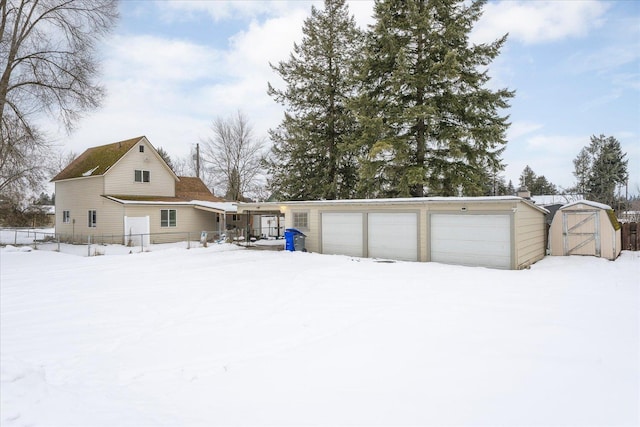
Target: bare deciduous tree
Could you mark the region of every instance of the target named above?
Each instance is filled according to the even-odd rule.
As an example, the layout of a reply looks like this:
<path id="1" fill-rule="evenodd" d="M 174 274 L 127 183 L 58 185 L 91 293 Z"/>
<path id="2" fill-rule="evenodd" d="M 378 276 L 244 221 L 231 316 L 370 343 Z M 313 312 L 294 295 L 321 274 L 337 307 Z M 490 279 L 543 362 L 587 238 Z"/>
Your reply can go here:
<path id="1" fill-rule="evenodd" d="M 232 200 L 241 200 L 251 192 L 258 183 L 262 172 L 261 167 L 263 156 L 264 139 L 255 138 L 247 117 L 239 110 L 235 116 L 225 118 L 219 117 L 214 120 L 211 129 L 214 135 L 204 140 L 202 146 L 202 159 L 206 167 L 215 177 L 215 185 L 226 189 L 225 198 Z"/>
<path id="2" fill-rule="evenodd" d="M 48 156 L 51 148 L 35 122 L 46 115 L 60 121 L 67 131 L 71 131 L 74 125 L 83 113 L 98 107 L 104 97 L 104 89 L 96 83 L 99 62 L 94 55 L 96 44 L 113 26 L 117 18 L 117 0 L 0 0 L 0 193 L 6 197 L 23 191 L 42 181 L 46 174 L 44 158 Z"/>

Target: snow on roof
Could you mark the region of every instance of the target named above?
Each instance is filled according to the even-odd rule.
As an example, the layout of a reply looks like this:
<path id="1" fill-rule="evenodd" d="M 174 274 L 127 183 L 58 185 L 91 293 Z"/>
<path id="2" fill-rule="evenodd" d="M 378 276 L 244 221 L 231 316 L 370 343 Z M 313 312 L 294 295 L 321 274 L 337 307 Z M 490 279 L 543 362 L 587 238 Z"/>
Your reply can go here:
<path id="1" fill-rule="evenodd" d="M 99 168 L 99 165 L 81 174 L 83 177 L 90 176 L 94 173 L 93 172 Z"/>
<path id="2" fill-rule="evenodd" d="M 524 199 L 516 196 L 485 196 L 483 197 L 427 197 L 393 198 L 367 199 L 350 199 L 330 200 L 298 201 L 274 202 L 277 204 L 324 204 L 328 203 L 333 204 L 379 204 L 429 202 L 472 202 L 503 201 L 519 201 Z"/>
<path id="3" fill-rule="evenodd" d="M 214 202 L 208 201 L 194 200 L 188 203 L 197 206 L 205 207 L 233 213 L 237 212 L 237 203 L 227 202 Z"/>
<path id="4" fill-rule="evenodd" d="M 129 200 L 111 196 L 106 196 L 107 198 L 123 204 L 150 205 L 162 205 L 195 206 L 213 209 L 225 212 L 229 212 L 233 213 L 237 212 L 237 203 L 227 202 L 216 202 L 197 200 L 186 201 L 174 200 Z"/>
<path id="5" fill-rule="evenodd" d="M 528 204 L 536 209 L 546 213 L 550 212 L 543 207 L 536 205 L 520 197 L 514 196 L 482 196 L 478 197 L 432 197 L 398 198 L 364 199 L 317 200 L 309 201 L 288 201 L 276 202 L 254 203 L 239 203 L 241 213 L 243 211 L 268 207 L 273 207 L 279 211 L 279 206 L 312 205 L 339 205 L 343 204 L 348 205 L 359 205 L 363 204 L 380 205 L 409 204 L 432 202 L 439 203 L 463 202 L 472 203 L 487 203 L 499 201 L 509 201 L 516 202 L 520 201 Z"/>
<path id="6" fill-rule="evenodd" d="M 608 205 L 592 201 L 586 200 L 579 200 L 565 205 L 560 208 L 561 210 L 564 209 L 580 204 L 582 204 L 606 210 L 612 210 L 612 208 Z"/>
<path id="7" fill-rule="evenodd" d="M 543 205 L 565 204 L 585 199 L 584 196 L 580 194 L 555 194 L 553 195 L 537 195 L 531 196 L 531 200 L 537 205 Z"/>

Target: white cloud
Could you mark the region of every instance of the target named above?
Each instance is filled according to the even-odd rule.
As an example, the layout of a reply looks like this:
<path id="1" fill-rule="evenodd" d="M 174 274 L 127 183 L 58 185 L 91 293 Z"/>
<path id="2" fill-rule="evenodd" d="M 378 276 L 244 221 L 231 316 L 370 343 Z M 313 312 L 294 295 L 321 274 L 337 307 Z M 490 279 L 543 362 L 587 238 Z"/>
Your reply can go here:
<path id="1" fill-rule="evenodd" d="M 523 121 L 519 121 L 511 124 L 507 133 L 507 141 L 515 140 L 523 136 L 531 133 L 541 129 L 543 125 L 536 123 Z"/>
<path id="2" fill-rule="evenodd" d="M 249 67 L 256 67 L 269 69 L 268 63 L 278 61 L 286 58 L 293 48 L 294 41 L 300 41 L 302 37 L 302 28 L 303 22 L 307 15 L 306 11 L 295 9 L 286 15 L 269 19 L 264 22 L 252 21 L 246 31 L 239 32 L 230 39 L 231 51 L 228 59 L 234 60 L 233 67 L 239 70 Z"/>
<path id="3" fill-rule="evenodd" d="M 606 3 L 589 0 L 561 1 L 507 1 L 487 2 L 484 13 L 474 29 L 471 38 L 475 43 L 492 41 L 508 32 L 510 39 L 520 41 L 527 44 L 544 43 L 571 37 L 578 37 L 586 35 L 590 29 L 601 25 L 601 18 L 608 7 Z"/>
<path id="4" fill-rule="evenodd" d="M 183 21 L 191 19 L 195 16 L 204 13 L 208 14 L 215 22 L 230 19 L 252 19 L 262 16 L 278 16 L 285 15 L 293 9 L 303 9 L 309 11 L 314 3 L 318 7 L 322 7 L 322 1 L 313 1 L 251 0 L 225 0 L 207 1 L 164 0 L 156 2 L 163 12 L 163 18 L 168 21 L 182 20 Z"/>
<path id="5" fill-rule="evenodd" d="M 621 98 L 623 94 L 621 89 L 615 88 L 608 92 L 603 94 L 588 101 L 583 104 L 579 107 L 579 111 L 584 112 L 592 110 L 601 110 L 605 105 L 613 103 Z"/>
<path id="6" fill-rule="evenodd" d="M 367 26 L 374 23 L 373 14 L 374 2 L 371 0 L 357 0 L 355 1 L 349 1 L 347 2 L 350 13 L 353 15 L 357 25 L 363 29 L 367 29 Z"/>
<path id="7" fill-rule="evenodd" d="M 525 131 L 520 138 L 508 141 L 505 157 L 509 159 L 505 172 L 507 179 L 511 179 L 517 186 L 519 177 L 525 166 L 529 165 L 537 175 L 543 175 L 554 184 L 562 188 L 568 188 L 574 184 L 573 169 L 572 161 L 584 145 L 589 143 L 589 135 L 548 135 L 535 133 L 534 124 L 524 123 L 521 128 Z"/>
<path id="8" fill-rule="evenodd" d="M 640 58 L 640 51 L 637 51 L 638 43 L 633 44 L 630 40 L 629 46 L 621 45 L 612 45 L 605 48 L 594 50 L 587 52 L 581 51 L 574 54 L 567 58 L 565 67 L 575 73 L 595 72 L 600 73 L 604 73 L 634 62 Z"/>
<path id="9" fill-rule="evenodd" d="M 205 46 L 195 44 L 191 42 L 148 35 L 116 35 L 109 41 L 104 70 L 106 78 L 116 80 L 129 79 L 140 80 L 146 82 L 183 82 L 216 75 L 221 57 L 221 53 Z"/>
<path id="10" fill-rule="evenodd" d="M 293 42 L 302 38 L 302 24 L 308 12 L 299 7 L 292 7 L 284 15 L 266 19 L 262 23 L 254 19 L 247 27 L 230 38 L 227 50 L 220 50 L 191 41 L 146 34 L 121 34 L 113 36 L 104 48 L 103 80 L 108 90 L 108 96 L 102 108 L 85 118 L 77 132 L 67 138 L 56 129 L 49 130 L 74 151 L 81 152 L 89 147 L 145 134 L 155 146 L 162 146 L 173 156 L 181 157 L 187 155 L 191 146 L 208 135 L 211 122 L 217 116 L 227 117 L 239 109 L 245 112 L 254 126 L 256 137 L 266 137 L 268 129 L 277 126 L 282 117 L 282 108 L 267 95 L 267 81 L 277 82 L 278 77 L 269 66 L 269 62 L 275 63 L 287 57 L 293 46 Z"/>
<path id="11" fill-rule="evenodd" d="M 588 137 L 582 136 L 550 135 L 536 135 L 526 139 L 526 149 L 530 152 L 535 151 L 559 154 L 570 153 L 574 152 L 577 154 L 581 147 L 587 144 L 589 140 Z"/>

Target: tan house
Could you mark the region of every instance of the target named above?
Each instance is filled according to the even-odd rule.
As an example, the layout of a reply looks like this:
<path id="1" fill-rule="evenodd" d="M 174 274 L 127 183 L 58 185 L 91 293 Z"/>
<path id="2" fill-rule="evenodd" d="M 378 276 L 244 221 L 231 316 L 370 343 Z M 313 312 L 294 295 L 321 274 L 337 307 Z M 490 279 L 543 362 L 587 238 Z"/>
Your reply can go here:
<path id="1" fill-rule="evenodd" d="M 519 197 L 505 196 L 501 197 L 438 197 L 393 199 L 274 202 L 268 203 L 239 203 L 238 212 L 252 215 L 282 213 L 285 218 L 285 228 L 296 228 L 306 235 L 306 249 L 314 252 L 376 258 L 415 261 L 430 261 L 454 264 L 509 269 L 522 269 L 545 257 L 545 216 L 547 211 Z"/>
<path id="2" fill-rule="evenodd" d="M 64 239 L 84 241 L 91 235 L 95 241 L 139 244 L 131 240 L 144 239 L 145 244 L 184 240 L 186 236 L 198 240 L 201 232 L 222 233 L 228 227 L 227 216 L 236 215 L 236 205 L 214 196 L 199 178 L 176 176 L 145 136 L 88 149 L 51 180 L 55 185 L 55 225 L 56 233 Z"/>
<path id="3" fill-rule="evenodd" d="M 615 260 L 621 252 L 622 246 L 621 227 L 614 212 L 610 206 L 595 202 L 585 200 L 581 200 L 561 206 L 554 217 L 549 233 L 549 243 L 551 255 L 588 255 L 606 258 L 610 260 Z"/>

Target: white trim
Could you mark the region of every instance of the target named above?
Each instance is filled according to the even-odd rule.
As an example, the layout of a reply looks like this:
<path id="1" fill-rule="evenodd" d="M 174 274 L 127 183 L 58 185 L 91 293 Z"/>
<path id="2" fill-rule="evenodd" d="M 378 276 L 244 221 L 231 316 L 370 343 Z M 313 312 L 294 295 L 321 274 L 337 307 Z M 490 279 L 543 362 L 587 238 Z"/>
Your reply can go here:
<path id="1" fill-rule="evenodd" d="M 573 202 L 565 205 L 560 208 L 560 210 L 566 209 L 577 205 L 582 204 L 592 207 L 608 210 L 612 210 L 612 208 L 608 205 L 592 201 L 586 200 L 581 200 L 579 201 Z"/>
<path id="2" fill-rule="evenodd" d="M 283 208 L 305 206 L 342 206 L 346 205 L 355 206 L 359 205 L 366 206 L 379 205 L 390 206 L 394 205 L 407 206 L 446 203 L 490 203 L 488 204 L 515 202 L 522 202 L 545 214 L 550 212 L 543 207 L 537 205 L 517 196 L 488 196 L 486 197 L 428 197 L 406 198 L 366 199 L 316 200 L 318 201 L 292 201 L 276 202 L 254 203 L 238 203 L 239 212 L 248 211 L 275 210 L 283 212 Z"/>
<path id="3" fill-rule="evenodd" d="M 193 206 L 197 208 L 201 208 L 205 210 L 210 209 L 216 211 L 232 213 L 237 213 L 237 204 L 228 202 L 213 202 L 196 200 L 188 201 L 148 201 L 126 200 L 111 196 L 102 196 L 110 200 L 121 204 L 132 205 L 164 205 L 187 206 Z"/>
<path id="4" fill-rule="evenodd" d="M 173 228 L 177 227 L 177 209 L 174 209 L 168 208 L 166 209 L 161 209 L 160 212 L 161 212 L 160 217 L 160 227 L 163 228 Z M 165 210 L 167 213 L 167 217 L 166 221 L 167 225 L 163 225 L 163 221 L 162 217 Z M 171 221 L 171 211 L 175 212 L 174 213 L 174 223 L 172 226 Z"/>

